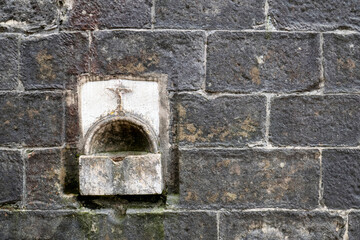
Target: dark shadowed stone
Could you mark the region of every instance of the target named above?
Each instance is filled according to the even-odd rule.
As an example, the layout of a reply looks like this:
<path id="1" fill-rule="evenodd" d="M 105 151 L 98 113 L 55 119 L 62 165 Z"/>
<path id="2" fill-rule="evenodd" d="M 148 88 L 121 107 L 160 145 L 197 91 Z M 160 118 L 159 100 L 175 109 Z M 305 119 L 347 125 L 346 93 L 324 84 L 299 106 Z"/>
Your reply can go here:
<path id="1" fill-rule="evenodd" d="M 311 151 L 289 150 L 275 150 L 271 151 L 265 150 L 187 150 L 189 151 L 182 150 L 180 160 L 180 205 L 192 208 L 218 208 L 222 207 L 243 208 L 252 208 L 256 207 L 263 208 L 279 207 L 288 208 L 303 208 L 307 209 L 316 208 L 318 204 L 319 177 L 320 173 L 319 166 L 319 158 L 320 154 L 317 150 Z"/>
<path id="2" fill-rule="evenodd" d="M 12 144 L 27 146 L 58 146 L 62 144 L 63 134 L 63 97 L 61 93 L 56 93 L 46 92 L 44 93 L 6 93 L 0 94 L 0 145 L 14 145 Z"/>
<path id="3" fill-rule="evenodd" d="M 236 212 L 220 213 L 220 238 L 223 239 L 268 239 L 276 239 L 283 240 L 290 239 L 313 240 L 328 240 L 343 239 L 345 231 L 345 221 L 339 216 L 323 212 L 293 212 L 286 211 L 282 212 L 250 212 L 246 213 Z"/>
<path id="4" fill-rule="evenodd" d="M 46 30 L 51 30 L 57 27 L 57 24 L 59 16 L 58 11 L 57 0 L 33 0 L 29 1 L 19 0 L 2 0 L 0 3 L 0 31 L 16 32 L 20 31 L 29 32 L 29 33 Z"/>
<path id="5" fill-rule="evenodd" d="M 28 209 L 57 209 L 63 207 L 64 203 L 62 197 L 62 174 L 61 151 L 60 149 L 54 149 L 50 150 L 28 150 L 26 154 L 26 205 Z"/>
<path id="6" fill-rule="evenodd" d="M 78 102 L 78 94 L 77 90 L 70 90 L 66 92 L 65 111 L 65 141 L 68 143 L 77 143 L 79 139 L 80 135 L 80 120 Z"/>
<path id="7" fill-rule="evenodd" d="M 22 196 L 23 184 L 23 162 L 22 157 L 20 151 L 1 150 L 0 153 L 0 205 L 10 203 L 15 203 L 21 200 Z"/>
<path id="8" fill-rule="evenodd" d="M 63 159 L 64 163 L 63 162 L 65 172 L 64 181 L 64 191 L 65 193 L 69 193 L 78 194 L 79 192 L 79 161 L 80 151 L 74 146 L 68 145 L 63 149 L 62 154 Z"/>
<path id="9" fill-rule="evenodd" d="M 320 75 L 320 43 L 318 34 L 308 33 L 281 33 L 259 32 L 255 33 L 225 32 L 216 32 L 208 37 L 207 60 L 206 90 L 212 92 L 224 91 L 231 92 L 252 92 L 256 91 L 275 92 L 291 92 L 313 90 L 319 87 Z"/>
<path id="10" fill-rule="evenodd" d="M 263 140 L 265 129 L 265 114 L 266 98 L 263 96 L 223 96 L 215 98 L 207 98 L 198 94 L 177 94 L 173 100 L 172 105 L 175 120 L 174 121 L 173 131 L 177 133 L 172 140 L 182 146 L 190 145 L 191 146 L 243 146 L 249 144 L 253 144 Z"/>
<path id="11" fill-rule="evenodd" d="M 355 95 L 350 95 L 346 96 L 340 95 L 328 95 L 326 96 L 289 96 L 274 98 L 271 102 L 270 135 L 271 142 L 275 145 L 308 146 L 357 146 L 360 141 L 360 97 Z"/>
<path id="12" fill-rule="evenodd" d="M 108 223 L 108 231 L 110 239 L 134 239 L 149 240 L 178 239 L 182 239 L 186 240 L 191 239 L 217 239 L 217 232 L 216 213 L 200 212 L 165 212 L 161 209 L 149 210 L 142 209 L 132 210 L 132 209 L 122 218 L 110 217 Z"/>
<path id="13" fill-rule="evenodd" d="M 110 219 L 108 226 L 108 232 L 111 239 L 124 239 L 128 240 L 132 239 L 153 240 L 158 239 L 160 240 L 165 239 L 164 232 L 164 216 L 162 211 L 157 212 L 153 212 L 147 211 L 148 212 L 140 213 L 137 212 L 133 213 L 127 213 L 125 218 L 119 219 Z"/>
<path id="14" fill-rule="evenodd" d="M 360 150 L 323 150 L 322 162 L 323 170 L 324 203 L 326 207 L 339 209 L 360 208 Z"/>
<path id="15" fill-rule="evenodd" d="M 151 28 L 151 12 L 152 0 L 123 0 L 119 1 L 115 0 L 94 0 L 90 1 L 86 0 L 74 0 L 65 5 L 63 9 L 64 14 L 62 27 L 66 29 L 88 30 L 114 28 L 122 28 L 126 27 L 131 28 Z"/>
<path id="16" fill-rule="evenodd" d="M 168 89 L 189 90 L 199 89 L 204 77 L 204 45 L 205 37 L 203 32 L 185 32 L 171 31 L 149 32 L 123 31 L 104 31 L 94 33 L 93 42 L 93 49 L 95 56 L 92 65 L 92 71 L 97 74 L 109 75 L 114 74 L 134 75 L 155 74 L 164 74 L 168 75 Z"/>
<path id="17" fill-rule="evenodd" d="M 269 15 L 271 20 L 277 29 L 286 30 L 323 30 L 346 29 L 351 29 L 360 30 L 360 20 L 359 16 L 360 6 L 358 0 L 349 0 L 345 1 L 331 0 L 323 1 L 325 0 L 269 0 Z"/>
<path id="18" fill-rule="evenodd" d="M 74 87 L 73 85 L 76 85 L 76 76 L 80 74 L 88 71 L 89 48 L 88 43 L 88 36 L 83 33 L 62 33 L 58 34 L 53 34 L 45 36 L 36 36 L 30 37 L 24 40 L 21 45 L 21 65 L 20 78 L 24 85 L 25 89 L 59 89 Z"/>
<path id="19" fill-rule="evenodd" d="M 356 240 L 360 239 L 360 213 L 358 212 L 350 212 L 349 215 L 349 221 L 348 234 L 349 240 Z"/>
<path id="20" fill-rule="evenodd" d="M 170 149 L 170 153 L 166 166 L 167 167 L 165 176 L 167 193 L 169 194 L 178 193 L 179 191 L 179 151 L 177 147 L 173 147 Z"/>
<path id="21" fill-rule="evenodd" d="M 220 1 L 214 0 L 202 0 L 198 1 L 186 0 L 155 0 L 155 21 L 156 19 L 155 27 L 161 28 L 208 29 L 251 29 L 259 25 L 264 23 L 265 15 L 264 16 L 265 0 L 224 0 Z"/>
<path id="22" fill-rule="evenodd" d="M 212 212 L 174 212 L 172 213 L 165 213 L 165 219 L 164 223 L 165 227 L 165 239 L 196 239 L 217 240 L 217 230 L 216 213 Z"/>
<path id="23" fill-rule="evenodd" d="M 324 56 L 325 86 L 325 92 L 360 92 L 360 48 L 359 44 L 360 40 L 360 34 L 349 34 L 345 35 L 331 34 L 324 34 Z"/>
<path id="24" fill-rule="evenodd" d="M 18 72 L 18 63 L 19 59 L 18 46 L 18 38 L 14 35 L 0 35 L 0 90 L 12 90 L 16 89 L 19 85 Z"/>
<path id="25" fill-rule="evenodd" d="M 2 211 L 0 214 L 0 239 L 60 239 L 74 239 L 78 240 L 93 239 L 106 239 L 106 215 L 104 214 L 92 212 L 83 212 L 61 211 L 54 212 L 48 211 L 40 211 L 8 212 Z"/>

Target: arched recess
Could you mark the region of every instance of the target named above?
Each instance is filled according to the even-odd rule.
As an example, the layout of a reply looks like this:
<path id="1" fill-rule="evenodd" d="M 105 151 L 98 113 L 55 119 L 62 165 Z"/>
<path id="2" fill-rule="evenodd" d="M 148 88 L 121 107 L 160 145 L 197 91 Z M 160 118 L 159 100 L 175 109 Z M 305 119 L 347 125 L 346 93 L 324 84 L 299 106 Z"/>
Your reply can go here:
<path id="1" fill-rule="evenodd" d="M 158 143 L 157 138 L 150 126 L 138 119 L 132 116 L 111 116 L 100 120 L 91 127 L 85 137 L 84 150 L 84 154 L 88 155 L 97 154 L 128 154 L 126 153 L 133 154 L 157 153 L 158 149 L 157 148 Z"/>

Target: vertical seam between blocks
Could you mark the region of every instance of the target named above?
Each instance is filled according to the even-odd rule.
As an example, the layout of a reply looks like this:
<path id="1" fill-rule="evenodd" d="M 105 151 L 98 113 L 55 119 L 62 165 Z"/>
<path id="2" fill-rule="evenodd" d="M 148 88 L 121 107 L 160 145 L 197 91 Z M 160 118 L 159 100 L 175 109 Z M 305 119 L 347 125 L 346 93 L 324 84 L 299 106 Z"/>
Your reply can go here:
<path id="1" fill-rule="evenodd" d="M 16 90 L 21 91 L 25 91 L 24 86 L 21 80 L 21 74 L 20 76 L 21 68 L 21 46 L 22 40 L 22 36 L 21 34 L 18 38 L 17 46 L 18 54 L 17 71 L 17 79 L 18 85 Z"/>
<path id="2" fill-rule="evenodd" d="M 22 195 L 22 199 L 21 208 L 23 208 L 24 210 L 26 203 L 26 196 L 27 198 L 26 193 L 26 163 L 25 150 L 23 149 L 21 149 L 21 156 L 23 163 L 23 174 L 22 189 L 23 187 Z"/>
<path id="3" fill-rule="evenodd" d="M 220 240 L 220 212 L 218 211 L 216 212 L 216 216 L 217 230 L 217 240 Z"/>
<path id="4" fill-rule="evenodd" d="M 92 41 L 93 43 L 92 35 L 92 31 L 87 31 L 88 35 L 88 55 L 89 53 L 88 58 L 88 68 L 87 70 L 89 74 L 91 73 L 92 59 Z"/>
<path id="5" fill-rule="evenodd" d="M 151 13 L 151 28 L 152 30 L 155 29 L 155 0 L 152 0 Z"/>
<path id="6" fill-rule="evenodd" d="M 271 104 L 272 94 L 265 94 L 266 98 L 266 110 L 265 127 L 265 143 L 266 147 L 271 147 L 271 144 L 269 143 L 269 139 L 270 123 L 271 125 L 270 118 Z"/>
<path id="7" fill-rule="evenodd" d="M 269 7 L 268 0 L 265 0 L 264 6 L 264 10 L 265 22 L 264 21 L 265 26 L 265 30 L 268 30 L 269 29 L 268 22 L 268 13 Z"/>
<path id="8" fill-rule="evenodd" d="M 324 93 L 325 82 L 324 69 L 324 51 L 323 46 L 324 42 L 323 33 L 320 33 L 320 39 L 319 37 L 320 45 L 320 78 L 319 87 L 320 93 Z"/>
<path id="9" fill-rule="evenodd" d="M 203 61 L 204 71 L 204 76 L 202 81 L 204 81 L 201 84 L 201 90 L 206 91 L 206 86 L 207 70 L 207 52 L 208 42 L 208 38 L 209 32 L 207 31 L 205 31 L 204 48 L 203 56 L 204 60 L 203 58 L 204 63 Z"/>
<path id="10" fill-rule="evenodd" d="M 323 174 L 322 159 L 323 149 L 321 148 L 319 148 L 319 154 L 320 152 L 319 161 L 320 170 L 319 179 L 319 193 L 318 206 L 321 208 L 325 208 L 325 206 L 323 202 L 324 189 L 323 186 Z"/>

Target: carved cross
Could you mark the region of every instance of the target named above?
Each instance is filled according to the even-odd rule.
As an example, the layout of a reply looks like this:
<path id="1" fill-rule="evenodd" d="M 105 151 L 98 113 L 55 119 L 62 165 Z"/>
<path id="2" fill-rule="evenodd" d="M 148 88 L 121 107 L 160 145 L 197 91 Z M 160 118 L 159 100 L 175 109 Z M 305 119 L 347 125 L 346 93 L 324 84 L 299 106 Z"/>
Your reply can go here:
<path id="1" fill-rule="evenodd" d="M 109 90 L 114 93 L 115 93 L 115 94 L 117 98 L 118 108 L 119 112 L 123 112 L 122 99 L 122 94 L 126 93 L 131 92 L 131 89 L 126 88 L 122 85 L 117 86 L 119 87 L 110 88 L 106 88 Z"/>

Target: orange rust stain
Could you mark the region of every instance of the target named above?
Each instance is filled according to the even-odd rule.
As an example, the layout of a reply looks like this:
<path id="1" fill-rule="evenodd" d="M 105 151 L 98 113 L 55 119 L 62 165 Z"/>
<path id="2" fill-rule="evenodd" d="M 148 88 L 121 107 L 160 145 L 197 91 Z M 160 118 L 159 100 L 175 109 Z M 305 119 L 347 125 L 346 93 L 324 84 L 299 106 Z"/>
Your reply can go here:
<path id="1" fill-rule="evenodd" d="M 350 71 L 356 68 L 356 64 L 352 59 L 348 58 L 347 59 L 339 58 L 337 61 L 338 66 L 338 70 L 345 69 L 350 70 Z"/>
<path id="2" fill-rule="evenodd" d="M 40 74 L 39 78 L 43 80 L 54 80 L 56 77 L 55 73 L 53 71 L 53 67 L 52 62 L 53 56 L 49 54 L 48 54 L 46 50 L 42 50 L 37 54 L 36 59 L 40 67 Z"/>
<path id="3" fill-rule="evenodd" d="M 185 198 L 186 201 L 191 201 L 192 200 L 197 201 L 198 199 L 197 195 L 196 194 L 196 193 L 191 192 L 187 192 L 187 196 Z"/>
<path id="4" fill-rule="evenodd" d="M 260 85 L 261 84 L 260 73 L 259 69 L 257 67 L 253 67 L 250 71 L 250 75 L 253 83 L 254 83 L 258 85 Z"/>
<path id="5" fill-rule="evenodd" d="M 33 118 L 35 115 L 39 115 L 40 114 L 38 110 L 32 109 L 30 109 L 27 111 L 30 118 Z"/>

